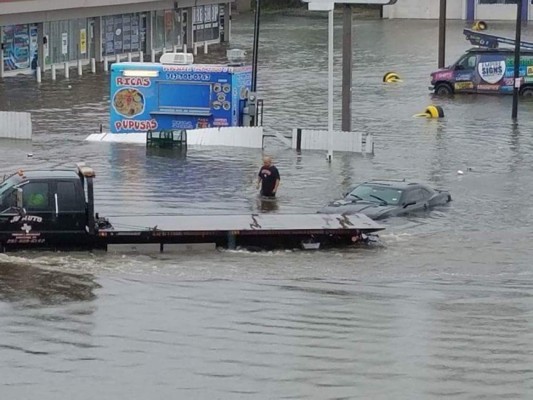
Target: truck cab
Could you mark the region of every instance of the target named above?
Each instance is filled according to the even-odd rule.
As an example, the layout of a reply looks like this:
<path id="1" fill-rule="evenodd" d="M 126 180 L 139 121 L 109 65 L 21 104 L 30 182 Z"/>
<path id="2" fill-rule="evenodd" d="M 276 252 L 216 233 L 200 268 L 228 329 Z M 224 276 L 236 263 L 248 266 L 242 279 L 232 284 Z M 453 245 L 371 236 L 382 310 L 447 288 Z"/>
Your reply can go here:
<path id="1" fill-rule="evenodd" d="M 0 185 L 0 243 L 4 246 L 22 247 L 26 245 L 58 248 L 64 245 L 71 247 L 78 243 L 86 243 L 88 235 L 94 228 L 91 223 L 89 202 L 86 198 L 84 187 L 85 178 L 81 169 L 77 171 L 62 170 L 46 171 L 20 171 L 6 179 Z"/>

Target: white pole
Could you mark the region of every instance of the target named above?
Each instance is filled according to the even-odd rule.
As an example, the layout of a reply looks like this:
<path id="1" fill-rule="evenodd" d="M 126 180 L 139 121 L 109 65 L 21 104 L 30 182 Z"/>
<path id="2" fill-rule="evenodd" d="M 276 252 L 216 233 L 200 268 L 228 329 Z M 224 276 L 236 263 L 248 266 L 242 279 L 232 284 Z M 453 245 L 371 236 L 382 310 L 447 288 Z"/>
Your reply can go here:
<path id="1" fill-rule="evenodd" d="M 2 78 L 3 79 L 5 74 L 4 61 L 4 52 L 0 47 L 0 78 Z"/>
<path id="2" fill-rule="evenodd" d="M 41 83 L 42 81 L 41 68 L 42 67 L 38 66 L 36 68 L 36 77 L 37 83 Z"/>
<path id="3" fill-rule="evenodd" d="M 121 59 L 120 61 L 120 54 L 116 54 L 116 63 L 120 63 Z"/>
<path id="4" fill-rule="evenodd" d="M 132 54 L 130 51 L 128 54 L 128 62 L 132 62 Z"/>
<path id="5" fill-rule="evenodd" d="M 77 60 L 78 76 L 82 76 L 83 72 L 82 60 L 81 62 L 81 60 Z"/>
<path id="6" fill-rule="evenodd" d="M 142 62 L 140 63 L 144 62 L 144 55 L 143 51 L 139 51 L 139 62 Z"/>
<path id="7" fill-rule="evenodd" d="M 185 42 L 183 45 L 183 53 L 187 53 L 187 45 Z"/>
<path id="8" fill-rule="evenodd" d="M 204 42 L 204 54 L 208 54 L 208 43 L 206 42 Z"/>
<path id="9" fill-rule="evenodd" d="M 151 49 L 151 63 L 155 63 L 156 59 L 156 54 L 154 49 Z"/>
<path id="10" fill-rule="evenodd" d="M 328 75 L 329 73 L 328 82 L 328 147 L 328 151 L 327 158 L 330 163 L 333 157 L 333 65 L 334 35 L 334 15 L 333 10 L 329 10 L 328 23 L 329 27 L 328 32 L 329 39 L 328 40 Z"/>
<path id="11" fill-rule="evenodd" d="M 104 72 L 108 72 L 109 68 L 108 60 L 108 56 L 106 56 L 108 55 L 104 56 Z"/>
<path id="12" fill-rule="evenodd" d="M 64 68 L 65 78 L 68 79 L 69 79 L 69 62 L 67 61 L 65 62 L 64 63 Z"/>
<path id="13" fill-rule="evenodd" d="M 95 58 L 91 58 L 91 71 L 94 75 L 96 72 L 96 60 Z"/>
<path id="14" fill-rule="evenodd" d="M 194 43 L 193 46 L 193 55 L 197 56 L 195 55 L 197 55 L 197 43 Z"/>
<path id="15" fill-rule="evenodd" d="M 176 45 L 174 45 L 173 48 L 173 52 L 176 53 L 177 53 L 178 46 Z"/>
<path id="16" fill-rule="evenodd" d="M 57 65 L 53 64 L 51 66 L 51 75 L 52 81 L 56 81 L 57 77 L 56 66 Z"/>

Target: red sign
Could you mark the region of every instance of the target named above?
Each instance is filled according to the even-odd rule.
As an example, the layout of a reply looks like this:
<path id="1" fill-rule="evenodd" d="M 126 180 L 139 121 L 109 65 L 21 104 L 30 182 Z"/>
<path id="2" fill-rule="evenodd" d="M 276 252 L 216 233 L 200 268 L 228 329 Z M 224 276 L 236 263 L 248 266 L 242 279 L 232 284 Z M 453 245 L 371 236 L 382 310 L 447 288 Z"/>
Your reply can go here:
<path id="1" fill-rule="evenodd" d="M 115 128 L 117 132 L 123 130 L 145 132 L 149 130 L 153 130 L 157 128 L 158 124 L 155 119 L 147 120 L 129 120 L 123 119 L 125 120 L 115 121 Z"/>
<path id="2" fill-rule="evenodd" d="M 117 86 L 122 86 L 143 87 L 148 87 L 151 85 L 151 81 L 149 78 L 143 77 L 118 77 L 117 76 L 116 81 Z"/>

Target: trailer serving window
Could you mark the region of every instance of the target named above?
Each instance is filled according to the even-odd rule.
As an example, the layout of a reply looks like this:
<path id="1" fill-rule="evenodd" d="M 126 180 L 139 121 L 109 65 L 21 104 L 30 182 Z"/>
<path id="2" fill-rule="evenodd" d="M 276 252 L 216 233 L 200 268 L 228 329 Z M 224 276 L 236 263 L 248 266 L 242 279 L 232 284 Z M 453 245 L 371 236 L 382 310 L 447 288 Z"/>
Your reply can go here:
<path id="1" fill-rule="evenodd" d="M 193 83 L 159 82 L 158 89 L 159 110 L 171 110 L 178 113 L 190 113 L 192 109 L 205 112 L 211 109 L 211 83 Z"/>

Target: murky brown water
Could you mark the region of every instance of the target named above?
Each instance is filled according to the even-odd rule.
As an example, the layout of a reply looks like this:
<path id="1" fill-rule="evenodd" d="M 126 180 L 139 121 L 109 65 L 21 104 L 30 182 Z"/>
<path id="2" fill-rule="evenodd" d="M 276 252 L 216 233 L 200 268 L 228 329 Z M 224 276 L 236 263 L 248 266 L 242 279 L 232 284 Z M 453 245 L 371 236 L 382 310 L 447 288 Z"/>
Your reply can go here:
<path id="1" fill-rule="evenodd" d="M 56 253 L 0 255 L 0 391 L 2 399 L 232 398 L 403 399 L 453 398 L 468 399 L 529 399 L 533 393 L 532 228 L 533 103 L 521 104 L 519 126 L 510 124 L 511 98 L 473 96 L 437 101 L 445 108 L 446 118 L 438 122 L 411 118 L 433 101 L 427 92 L 429 73 L 436 68 L 436 23 L 432 21 L 363 21 L 355 23 L 354 127 L 376 135 L 376 156 L 337 155 L 329 166 L 320 152 L 297 155 L 272 140 L 267 145 L 282 173 L 283 184 L 276 208 L 268 212 L 313 212 L 353 183 L 375 177 L 420 179 L 451 190 L 454 200 L 451 206 L 423 216 L 388 221 L 382 248 L 316 253 L 295 252 L 259 253 L 221 252 L 152 257 L 78 253 Z M 185 160 L 146 153 L 144 147 L 88 143 L 82 140 L 107 122 L 108 78 L 102 75 L 52 83 L 47 81 L 39 88 L 28 79 L 12 79 L 1 86 L 0 108 L 34 112 L 35 137 L 32 147 L 1 141 L 0 174 L 22 166 L 70 166 L 83 158 L 97 170 L 97 208 L 103 215 L 138 214 L 248 212 L 259 209 L 252 184 L 261 155 L 260 151 L 228 149 L 191 149 Z M 265 125 L 288 133 L 292 127 L 325 127 L 327 99 L 326 20 L 275 16 L 264 18 L 259 85 L 266 104 Z M 242 16 L 234 18 L 234 47 L 251 47 L 251 19 Z M 448 57 L 452 62 L 467 46 L 461 35 L 462 23 L 450 23 Z M 387 70 L 396 70 L 406 82 L 386 87 L 380 81 Z M 496 25 L 498 32 L 511 33 L 512 25 Z M 455 171 L 473 169 L 461 177 Z M 533 35 L 526 27 L 525 39 Z M 340 95 L 340 77 L 335 82 Z"/>

